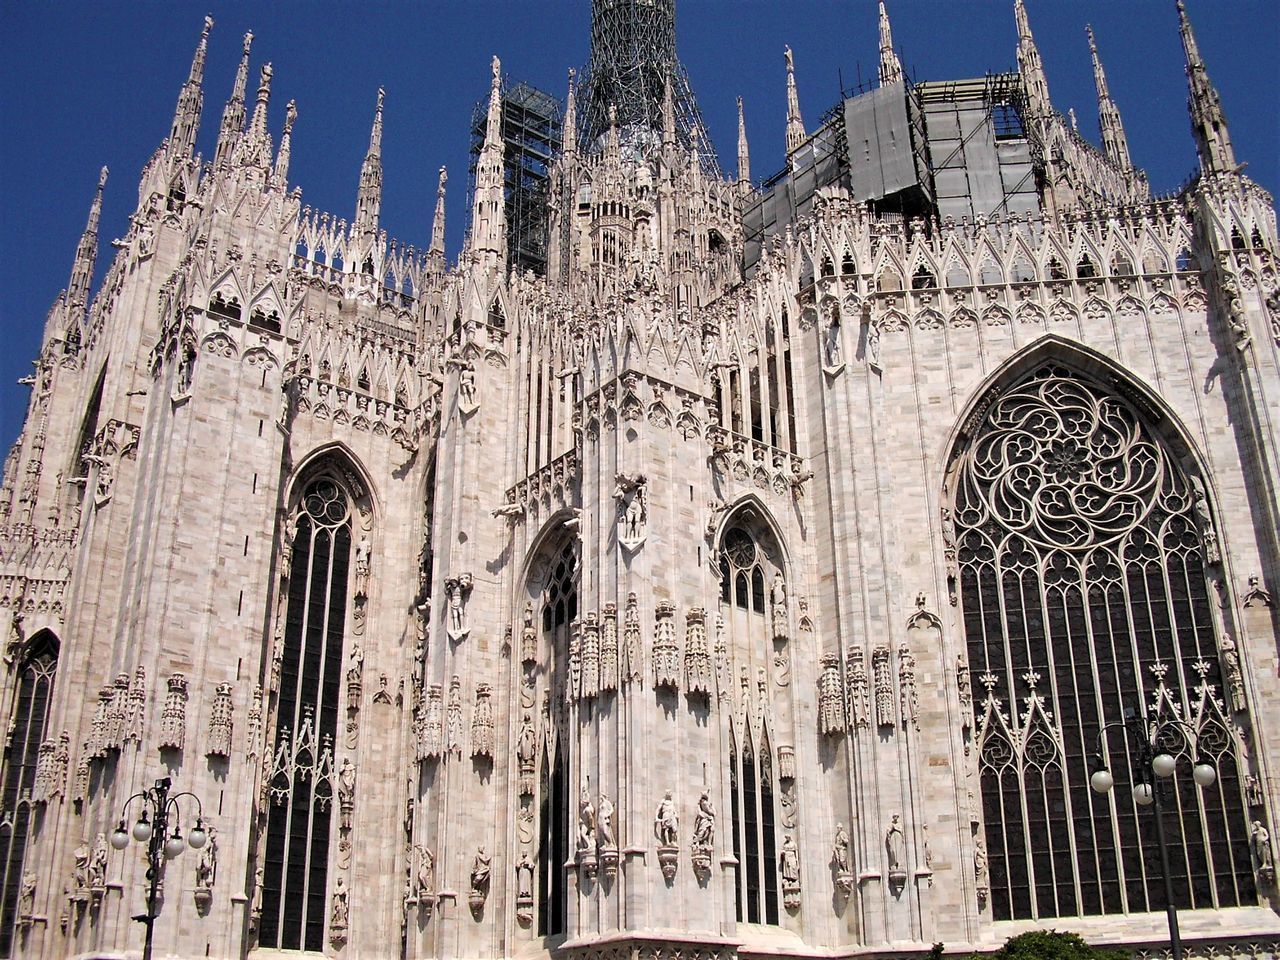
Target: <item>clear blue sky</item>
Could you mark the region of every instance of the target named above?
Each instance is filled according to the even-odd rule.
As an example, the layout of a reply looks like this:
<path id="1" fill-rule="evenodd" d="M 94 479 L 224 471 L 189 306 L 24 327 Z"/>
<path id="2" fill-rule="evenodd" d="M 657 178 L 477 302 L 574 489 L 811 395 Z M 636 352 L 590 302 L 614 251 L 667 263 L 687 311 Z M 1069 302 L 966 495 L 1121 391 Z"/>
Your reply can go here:
<path id="1" fill-rule="evenodd" d="M 98 266 L 100 276 L 135 204 L 139 170 L 165 134 L 206 12 L 215 17 L 206 72 L 204 120 L 198 146 L 209 157 L 246 29 L 254 32 L 251 89 L 263 60 L 275 66 L 270 124 L 277 139 L 287 100 L 298 100 L 291 178 L 312 206 L 350 219 L 377 88 L 386 86 L 383 226 L 402 242 L 426 246 L 438 166 L 450 167 L 448 247 L 455 256 L 463 233 L 468 130 L 472 106 L 487 91 L 490 55 L 500 55 L 505 73 L 563 96 L 567 68 L 584 66 L 589 54 L 589 0 L 379 2 L 37 3 L 0 0 L 0 220 L 5 228 L 0 236 L 0 443 L 5 450 L 20 429 L 29 390 L 15 385 L 38 350 L 45 313 L 66 280 L 100 165 L 110 166 Z M 878 55 L 874 0 L 681 0 L 678 9 L 679 49 L 725 169 L 732 170 L 736 154 L 735 96 L 744 96 L 754 175 L 764 177 L 781 167 L 785 124 L 783 43 L 794 48 L 802 110 L 809 125 L 838 100 L 841 72 L 847 85 L 874 73 Z M 1137 164 L 1148 170 L 1155 191 L 1172 190 L 1194 170 L 1195 156 L 1185 108 L 1186 89 L 1173 0 L 1028 0 L 1031 22 L 1045 60 L 1053 99 L 1060 111 L 1075 106 L 1083 134 L 1097 142 L 1097 120 L 1084 24 L 1091 21 Z M 1274 0 L 1189 0 L 1189 8 L 1211 76 L 1221 92 L 1238 158 L 1249 163 L 1248 174 L 1274 193 L 1280 183 L 1280 133 L 1277 106 L 1280 5 Z M 1015 68 L 1013 0 L 889 0 L 896 42 L 907 70 L 919 80 L 953 79 Z"/>

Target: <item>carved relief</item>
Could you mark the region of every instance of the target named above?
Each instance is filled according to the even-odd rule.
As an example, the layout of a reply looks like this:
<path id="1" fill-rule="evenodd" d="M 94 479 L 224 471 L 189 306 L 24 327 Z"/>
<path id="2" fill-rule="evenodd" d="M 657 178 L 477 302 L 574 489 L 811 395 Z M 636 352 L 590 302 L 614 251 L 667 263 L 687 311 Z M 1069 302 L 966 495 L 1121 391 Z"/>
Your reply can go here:
<path id="1" fill-rule="evenodd" d="M 488 683 L 481 682 L 477 685 L 475 707 L 472 718 L 471 739 L 471 754 L 473 758 L 491 760 L 493 756 L 494 725 L 491 698 L 491 689 Z"/>
<path id="2" fill-rule="evenodd" d="M 206 756 L 227 759 L 231 756 L 231 748 L 233 728 L 233 717 L 232 684 L 223 682 L 216 686 L 210 722 L 208 746 L 206 752 Z"/>
<path id="3" fill-rule="evenodd" d="M 418 760 L 437 760 L 443 755 L 443 690 L 441 684 L 431 684 L 427 691 L 426 707 L 423 712 L 420 735 L 418 739 L 419 749 Z"/>
<path id="4" fill-rule="evenodd" d="M 645 539 L 648 509 L 647 502 L 647 479 L 643 474 L 629 475 L 620 473 L 615 476 L 615 486 L 613 497 L 617 504 L 618 520 L 618 541 L 628 552 L 633 552 L 641 546 Z"/>
<path id="5" fill-rule="evenodd" d="M 667 688 L 678 691 L 680 669 L 679 652 L 674 623 L 675 604 L 666 599 L 657 601 L 655 612 L 655 630 L 652 653 L 655 688 Z"/>
<path id="6" fill-rule="evenodd" d="M 185 710 L 187 699 L 187 681 L 183 673 L 174 673 L 167 681 L 168 690 L 160 716 L 158 747 L 162 749 L 182 750 L 185 742 Z"/>
<path id="7" fill-rule="evenodd" d="M 686 615 L 686 643 L 684 657 L 686 692 L 690 694 L 710 695 L 712 681 L 710 656 L 708 651 L 705 624 L 705 611 L 698 606 L 689 610 Z"/>
<path id="8" fill-rule="evenodd" d="M 614 691 L 618 688 L 619 676 L 619 659 L 617 613 L 616 603 L 609 602 L 604 605 L 600 657 L 600 691 Z"/>
<path id="9" fill-rule="evenodd" d="M 195 881 L 193 896 L 198 910 L 202 913 L 207 911 L 212 902 L 212 891 L 217 879 L 218 853 L 217 829 L 211 826 L 207 829 L 207 839 L 205 845 L 200 851 L 195 868 Z"/>
<path id="10" fill-rule="evenodd" d="M 846 656 L 846 698 L 848 722 L 856 729 L 866 728 L 870 723 L 868 676 L 866 671 L 864 650 L 860 647 L 852 647 Z"/>
<path id="11" fill-rule="evenodd" d="M 145 719 L 146 687 L 146 671 L 144 666 L 138 665 L 135 670 L 133 680 L 128 691 L 128 704 L 125 723 L 124 742 L 130 742 L 141 745 L 143 738 Z"/>
<path id="12" fill-rule="evenodd" d="M 473 586 L 473 578 L 471 573 L 463 573 L 457 576 L 446 578 L 445 589 L 447 600 L 447 621 L 446 632 L 450 639 L 457 643 L 463 640 L 470 632 L 467 616 L 467 605 Z"/>
<path id="13" fill-rule="evenodd" d="M 903 643 L 899 649 L 899 677 L 901 718 L 903 725 L 919 730 L 918 715 L 918 697 L 915 680 L 916 663 L 908 644 Z"/>
<path id="14" fill-rule="evenodd" d="M 444 731 L 444 753 L 461 759 L 462 753 L 463 725 L 463 718 L 460 677 L 454 675 L 450 683 L 450 691 Z"/>
<path id="15" fill-rule="evenodd" d="M 1231 709 L 1236 712 L 1246 710 L 1247 704 L 1238 652 L 1234 640 L 1224 632 L 1219 639 L 1219 655 L 1223 678 L 1230 696 Z"/>
<path id="16" fill-rule="evenodd" d="M 875 690 L 875 708 L 877 725 L 883 727 L 893 727 L 895 724 L 892 679 L 890 663 L 890 649 L 886 646 L 880 646 L 873 651 L 872 662 Z"/>
<path id="17" fill-rule="evenodd" d="M 821 661 L 822 667 L 819 678 L 819 709 L 818 724 L 820 733 L 827 736 L 842 734 L 846 726 L 843 691 L 839 670 L 839 658 L 835 653 L 823 654 Z"/>
<path id="18" fill-rule="evenodd" d="M 533 604 L 527 601 L 524 612 L 520 638 L 520 660 L 528 668 L 537 662 L 537 634 L 534 625 Z"/>
<path id="19" fill-rule="evenodd" d="M 779 642 L 785 642 L 789 640 L 789 611 L 786 585 L 781 573 L 775 573 L 770 590 L 771 619 L 773 639 Z"/>
<path id="20" fill-rule="evenodd" d="M 599 692 L 600 680 L 600 628 L 598 618 L 595 612 L 588 612 L 581 626 L 580 639 L 581 667 L 579 693 L 581 699 L 588 700 L 594 699 Z"/>
<path id="21" fill-rule="evenodd" d="M 643 655 L 642 638 L 637 596 L 633 591 L 628 596 L 626 604 L 622 653 L 622 674 L 624 682 L 628 684 L 641 682 L 643 674 Z"/>

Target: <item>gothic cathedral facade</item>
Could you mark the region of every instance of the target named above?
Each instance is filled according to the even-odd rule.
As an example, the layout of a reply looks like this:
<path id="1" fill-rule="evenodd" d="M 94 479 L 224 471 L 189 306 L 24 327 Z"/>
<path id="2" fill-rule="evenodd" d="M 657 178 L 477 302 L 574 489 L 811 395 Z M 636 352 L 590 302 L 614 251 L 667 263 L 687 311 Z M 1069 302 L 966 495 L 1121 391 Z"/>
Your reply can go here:
<path id="1" fill-rule="evenodd" d="M 444 256 L 444 175 L 429 249 L 415 252 L 380 230 L 382 93 L 351 222 L 304 207 L 288 176 L 294 105 L 277 137 L 267 128 L 270 66 L 251 90 L 249 37 L 211 159 L 196 155 L 208 20 L 169 132 L 143 172 L 136 213 L 92 296 L 104 171 L 67 288 L 49 312 L 23 431 L 6 462 L 0 499 L 0 604 L 6 618 L 0 956 L 129 957 L 142 946 L 148 878 L 129 797 L 165 776 L 184 797 L 170 831 L 205 830 L 207 844 L 167 862 L 155 905 L 154 950 L 169 958 L 323 955 L 338 958 L 917 956 L 938 940 L 957 950 L 989 950 L 1014 931 L 1051 926 L 1142 952 L 1164 943 L 1165 880 L 1152 838 L 1155 798 L 1184 939 L 1197 956 L 1275 957 L 1280 949 L 1272 828 L 1280 811 L 1280 629 L 1280 268 L 1273 199 L 1240 172 L 1219 100 L 1180 8 L 1199 175 L 1175 195 L 1154 198 L 1130 153 L 1095 50 L 1103 146 L 1089 145 L 1054 107 L 1022 0 L 1016 0 L 1019 67 L 976 122 L 1001 114 L 999 158 L 1024 152 L 1028 176 L 997 203 L 947 188 L 938 145 L 964 84 L 942 89 L 903 78 L 882 3 L 880 82 L 824 124 L 856 126 L 865 109 L 903 118 L 936 145 L 904 189 L 867 192 L 859 162 L 823 166 L 832 139 L 806 130 L 788 50 L 788 176 L 753 182 L 741 125 L 737 176 L 721 174 L 674 50 L 674 0 L 595 0 L 591 67 L 571 82 L 546 195 L 545 271 L 511 269 L 501 79 L 496 58 L 467 242 L 456 264 Z M 1152 786 L 1150 744 L 1178 769 Z"/>

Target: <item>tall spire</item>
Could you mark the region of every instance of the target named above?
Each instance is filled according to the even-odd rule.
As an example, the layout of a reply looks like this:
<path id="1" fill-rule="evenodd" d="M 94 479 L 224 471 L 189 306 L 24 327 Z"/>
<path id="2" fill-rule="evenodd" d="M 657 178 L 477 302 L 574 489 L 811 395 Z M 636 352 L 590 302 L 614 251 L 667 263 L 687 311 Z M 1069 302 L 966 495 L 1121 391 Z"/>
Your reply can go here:
<path id="1" fill-rule="evenodd" d="M 795 150 L 806 138 L 805 131 L 799 105 L 797 89 L 794 72 L 794 61 L 792 51 L 788 44 L 785 48 L 785 57 L 787 76 L 787 97 L 788 105 L 786 135 L 786 147 L 788 155 Z"/>
<path id="2" fill-rule="evenodd" d="M 361 170 L 355 217 L 353 225 L 359 235 L 375 235 L 378 229 L 382 189 L 381 145 L 383 122 L 384 89 L 380 87 L 378 91 L 375 112 L 371 130 L 369 146 Z"/>
<path id="3" fill-rule="evenodd" d="M 1099 120 L 1104 150 L 1107 155 L 1117 166 L 1127 170 L 1132 168 L 1127 140 L 1118 109 L 1111 98 L 1104 69 L 1101 63 L 1091 25 L 1087 25 L 1086 29 L 1089 43 L 1098 101 Z"/>
<path id="4" fill-rule="evenodd" d="M 287 185 L 288 173 L 291 155 L 291 133 L 297 117 L 296 102 L 291 99 L 286 107 L 286 116 L 276 160 L 274 175 L 275 179 L 283 185 Z"/>
<path id="5" fill-rule="evenodd" d="M 1039 51 L 1030 28 L 1024 0 L 1015 0 L 1015 16 L 1018 33 L 1018 45 L 1017 56 L 1020 72 L 1029 109 L 1034 114 L 1044 116 L 1052 110 L 1047 81 Z"/>
<path id="6" fill-rule="evenodd" d="M 248 130 L 243 139 L 244 149 L 243 162 L 262 168 L 269 168 L 271 163 L 271 140 L 267 124 L 267 118 L 273 69 L 271 63 L 264 63 L 260 70 L 260 81 L 257 91 L 254 110 L 249 125 Z"/>
<path id="7" fill-rule="evenodd" d="M 676 125 L 673 87 L 670 75 L 665 79 L 662 109 L 662 130 L 664 147 L 674 147 L 676 143 Z M 609 126 L 611 130 L 616 127 L 616 108 L 610 104 L 609 111 Z"/>
<path id="8" fill-rule="evenodd" d="M 565 111 L 562 126 L 562 134 L 563 152 L 566 157 L 577 155 L 577 117 L 575 83 L 576 71 L 571 67 L 568 72 L 568 88 Z"/>
<path id="9" fill-rule="evenodd" d="M 236 145 L 243 133 L 246 115 L 245 101 L 251 46 L 254 34 L 247 32 L 243 39 L 242 55 L 236 74 L 232 93 L 224 108 L 215 153 L 215 166 L 222 167 L 229 162 Z"/>
<path id="10" fill-rule="evenodd" d="M 203 29 L 193 59 L 188 78 L 180 91 L 169 140 L 171 150 L 177 155 L 190 156 L 193 151 L 203 105 L 202 83 L 207 50 L 208 37 L 214 21 L 211 16 L 205 16 Z"/>
<path id="11" fill-rule="evenodd" d="M 1188 106 L 1202 170 L 1211 173 L 1233 172 L 1238 169 L 1219 95 L 1209 78 L 1182 0 L 1178 0 L 1176 5 L 1180 22 L 1180 30 L 1186 61 L 1186 72 L 1189 90 Z"/>
<path id="12" fill-rule="evenodd" d="M 477 259 L 498 267 L 505 263 L 507 241 L 504 181 L 505 146 L 502 136 L 501 122 L 502 116 L 501 65 L 498 57 L 494 56 L 491 63 L 492 78 L 485 139 L 478 158 L 471 230 L 471 250 Z"/>
<path id="13" fill-rule="evenodd" d="M 66 301 L 74 315 L 83 315 L 92 281 L 98 246 L 98 236 L 104 190 L 108 176 L 108 168 L 104 165 L 100 171 L 96 192 L 89 211 L 86 227 L 78 244 L 66 293 Z"/>
<path id="14" fill-rule="evenodd" d="M 740 95 L 737 99 L 738 121 L 738 190 L 740 194 L 750 193 L 751 185 L 749 151 L 745 125 L 743 100 Z"/>
<path id="15" fill-rule="evenodd" d="M 903 70 L 899 59 L 894 50 L 891 27 L 884 1 L 880 0 L 879 5 L 879 45 L 880 49 L 879 80 L 880 85 L 884 86 L 903 81 Z"/>
<path id="16" fill-rule="evenodd" d="M 439 170 L 436 204 L 432 223 L 431 240 L 428 252 L 431 256 L 443 258 L 445 253 L 445 200 L 447 176 L 447 167 L 441 166 Z"/>

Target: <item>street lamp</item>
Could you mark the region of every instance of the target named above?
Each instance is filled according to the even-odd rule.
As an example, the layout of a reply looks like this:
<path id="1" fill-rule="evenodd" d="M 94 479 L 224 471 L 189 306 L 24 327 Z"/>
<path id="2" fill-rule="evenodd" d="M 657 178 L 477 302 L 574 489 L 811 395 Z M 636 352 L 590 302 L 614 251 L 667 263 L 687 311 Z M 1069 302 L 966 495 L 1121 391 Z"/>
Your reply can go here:
<path id="1" fill-rule="evenodd" d="M 1182 949 L 1173 897 L 1161 804 L 1161 781 L 1173 777 L 1178 766 L 1176 757 L 1160 747 L 1162 736 L 1168 731 L 1175 728 L 1191 742 L 1194 738 L 1194 729 L 1184 721 L 1173 719 L 1160 721 L 1148 730 L 1145 719 L 1135 718 L 1107 723 L 1099 730 L 1096 757 L 1096 768 L 1090 779 L 1090 786 L 1096 793 L 1107 794 L 1114 785 L 1114 778 L 1107 766 L 1104 739 L 1107 729 L 1118 727 L 1124 731 L 1127 740 L 1136 747 L 1138 758 L 1136 772 L 1141 779 L 1132 786 L 1133 799 L 1138 805 L 1151 808 L 1154 812 L 1172 955 L 1172 960 L 1182 960 Z M 1192 779 L 1201 788 L 1211 787 L 1216 780 L 1215 767 L 1202 757 L 1193 764 Z"/>
<path id="2" fill-rule="evenodd" d="M 109 840 L 115 850 L 125 850 L 131 838 L 146 845 L 148 890 L 145 914 L 135 915 L 132 919 L 145 925 L 146 929 L 142 960 L 151 960 L 154 922 L 157 916 L 157 893 L 166 861 L 176 858 L 188 843 L 192 849 L 200 849 L 207 841 L 201 802 L 192 792 L 185 791 L 170 795 L 171 779 L 166 777 L 156 781 L 153 787 L 133 795 L 125 801 L 119 823 Z M 196 821 L 184 840 L 180 831 L 181 811 L 179 799 L 185 797 L 195 802 L 197 809 Z M 129 805 L 139 799 L 142 806 L 139 817 L 130 830 L 125 828 Z M 173 821 L 171 832 L 169 828 L 171 815 Z"/>

